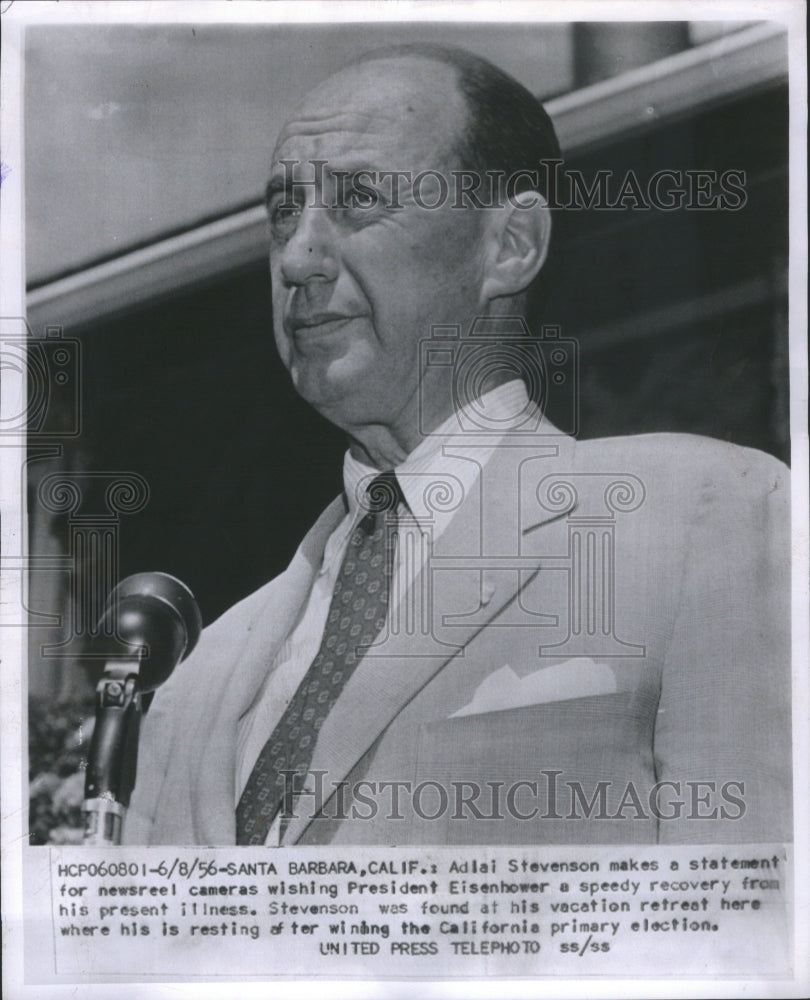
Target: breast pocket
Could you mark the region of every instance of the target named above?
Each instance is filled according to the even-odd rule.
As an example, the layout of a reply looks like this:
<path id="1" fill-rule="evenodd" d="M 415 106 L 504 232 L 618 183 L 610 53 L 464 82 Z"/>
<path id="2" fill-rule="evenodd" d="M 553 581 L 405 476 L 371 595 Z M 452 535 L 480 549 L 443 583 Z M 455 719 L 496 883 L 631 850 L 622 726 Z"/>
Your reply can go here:
<path id="1" fill-rule="evenodd" d="M 634 842 L 655 840 L 655 822 L 629 824 L 612 818 L 629 782 L 636 786 L 643 797 L 653 785 L 652 734 L 655 707 L 626 692 L 470 715 L 432 722 L 419 727 L 415 779 L 423 787 L 421 812 L 436 812 L 432 821 L 436 843 L 533 843 Z"/>

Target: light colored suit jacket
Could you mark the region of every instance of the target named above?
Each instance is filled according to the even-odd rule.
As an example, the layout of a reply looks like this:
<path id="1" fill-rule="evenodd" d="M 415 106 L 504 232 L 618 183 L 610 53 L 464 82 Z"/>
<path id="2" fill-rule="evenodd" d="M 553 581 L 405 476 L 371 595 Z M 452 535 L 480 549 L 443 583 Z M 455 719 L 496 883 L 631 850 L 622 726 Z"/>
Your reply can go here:
<path id="1" fill-rule="evenodd" d="M 287 829 L 283 844 L 464 844 L 656 842 L 734 842 L 791 839 L 789 557 L 788 470 L 761 452 L 695 436 L 662 434 L 587 441 L 537 434 L 497 449 L 467 497 L 436 501 L 459 504 L 411 596 L 391 615 L 395 626 L 362 658 L 320 732 L 311 767 L 321 790 L 321 815 L 313 818 L 312 799 L 301 804 Z M 346 512 L 339 497 L 315 523 L 286 571 L 207 628 L 196 650 L 157 694 L 143 725 L 136 787 L 125 828 L 126 843 L 223 845 L 235 843 L 235 752 L 238 721 L 259 695 L 277 651 L 301 612 L 329 536 Z M 395 806 L 392 782 L 402 782 Z M 474 446 L 461 452 L 474 461 Z"/>

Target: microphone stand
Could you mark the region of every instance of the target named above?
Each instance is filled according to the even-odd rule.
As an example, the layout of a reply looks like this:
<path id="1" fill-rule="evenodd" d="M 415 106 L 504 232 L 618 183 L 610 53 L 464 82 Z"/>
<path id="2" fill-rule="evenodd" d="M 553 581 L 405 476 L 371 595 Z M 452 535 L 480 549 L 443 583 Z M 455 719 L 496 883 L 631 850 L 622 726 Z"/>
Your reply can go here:
<path id="1" fill-rule="evenodd" d="M 95 709 L 95 725 L 90 747 L 85 782 L 83 844 L 90 846 L 113 846 L 121 844 L 122 826 L 135 781 L 141 712 L 141 698 L 138 680 L 140 660 L 109 661 L 96 688 Z"/>

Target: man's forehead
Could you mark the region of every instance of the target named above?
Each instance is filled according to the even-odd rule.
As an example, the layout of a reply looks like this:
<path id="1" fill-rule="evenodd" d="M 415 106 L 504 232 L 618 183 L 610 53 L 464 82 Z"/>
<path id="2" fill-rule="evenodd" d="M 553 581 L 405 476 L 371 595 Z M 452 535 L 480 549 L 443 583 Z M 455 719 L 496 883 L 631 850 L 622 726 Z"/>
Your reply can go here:
<path id="1" fill-rule="evenodd" d="M 466 106 L 456 84 L 454 68 L 432 60 L 409 57 L 374 61 L 350 66 L 326 80 L 306 96 L 284 126 L 276 144 L 274 159 L 294 153 L 297 145 L 305 147 L 308 154 L 317 155 L 348 151 L 353 147 L 378 147 L 381 152 L 404 148 L 423 153 L 448 147 L 448 140 L 462 128 L 466 115 Z"/>

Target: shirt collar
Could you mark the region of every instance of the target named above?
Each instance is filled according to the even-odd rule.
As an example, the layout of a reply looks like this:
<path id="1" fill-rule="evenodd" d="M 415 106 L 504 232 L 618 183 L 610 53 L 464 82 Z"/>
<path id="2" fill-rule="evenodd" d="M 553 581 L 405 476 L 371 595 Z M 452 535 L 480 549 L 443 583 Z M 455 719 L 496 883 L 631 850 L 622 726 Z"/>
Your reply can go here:
<path id="1" fill-rule="evenodd" d="M 437 496 L 430 493 L 431 488 L 445 491 L 445 497 L 453 497 L 460 484 L 462 496 L 467 495 L 477 481 L 480 471 L 479 463 L 444 453 L 444 446 L 451 440 L 458 444 L 460 436 L 484 425 L 492 437 L 491 444 L 477 452 L 479 460 L 485 461 L 497 445 L 501 435 L 492 431 L 505 433 L 524 419 L 530 404 L 525 384 L 517 379 L 496 387 L 454 413 L 421 442 L 394 470 L 410 512 L 424 531 L 429 520 L 433 528 L 434 537 L 456 509 L 457 504 L 449 502 L 436 504 Z M 356 518 L 359 508 L 359 496 L 368 480 L 379 474 L 378 470 L 361 462 L 347 451 L 344 458 L 343 476 L 345 494 L 352 522 Z"/>

